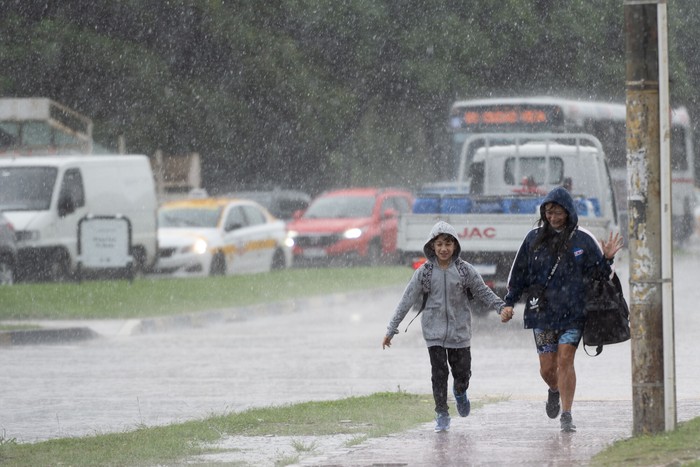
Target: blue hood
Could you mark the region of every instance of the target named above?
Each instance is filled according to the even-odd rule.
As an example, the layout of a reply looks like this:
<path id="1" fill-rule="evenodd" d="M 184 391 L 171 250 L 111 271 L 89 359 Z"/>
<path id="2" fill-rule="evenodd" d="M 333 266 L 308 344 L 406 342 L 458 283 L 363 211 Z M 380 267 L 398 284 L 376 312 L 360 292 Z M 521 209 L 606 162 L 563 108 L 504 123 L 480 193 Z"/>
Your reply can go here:
<path id="1" fill-rule="evenodd" d="M 540 206 L 540 214 L 542 222 L 546 221 L 545 212 L 545 205 L 549 203 L 556 203 L 566 210 L 568 214 L 567 227 L 576 227 L 578 224 L 578 215 L 575 208 L 573 199 L 568 191 L 562 187 L 556 187 L 549 192 Z"/>

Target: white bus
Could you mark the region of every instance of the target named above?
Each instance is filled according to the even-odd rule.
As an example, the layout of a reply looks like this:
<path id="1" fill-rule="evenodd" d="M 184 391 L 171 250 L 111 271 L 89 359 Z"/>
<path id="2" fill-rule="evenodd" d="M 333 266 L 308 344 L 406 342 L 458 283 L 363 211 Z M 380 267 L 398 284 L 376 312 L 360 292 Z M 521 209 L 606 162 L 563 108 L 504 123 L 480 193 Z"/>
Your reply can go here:
<path id="1" fill-rule="evenodd" d="M 618 103 L 596 102 L 543 96 L 535 97 L 494 98 L 456 101 L 450 110 L 449 123 L 452 134 L 453 160 L 458 163 L 463 143 L 471 135 L 489 132 L 559 132 L 592 134 L 600 140 L 606 153 L 610 172 L 614 186 L 621 227 L 625 234 L 628 227 L 627 204 L 626 105 Z M 675 240 L 684 241 L 693 232 L 695 200 L 694 191 L 695 180 L 693 142 L 690 118 L 684 106 L 672 109 L 671 128 L 672 202 L 673 232 Z"/>

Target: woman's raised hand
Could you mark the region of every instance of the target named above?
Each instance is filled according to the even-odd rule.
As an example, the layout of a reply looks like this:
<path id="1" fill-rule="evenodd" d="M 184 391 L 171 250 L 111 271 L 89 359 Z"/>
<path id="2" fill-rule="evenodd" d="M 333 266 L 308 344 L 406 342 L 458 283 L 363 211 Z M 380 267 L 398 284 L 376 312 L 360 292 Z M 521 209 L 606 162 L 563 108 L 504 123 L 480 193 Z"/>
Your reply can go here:
<path id="1" fill-rule="evenodd" d="M 623 246 L 623 239 L 619 232 L 614 233 L 610 232 L 609 238 L 607 242 L 604 240 L 600 241 L 603 252 L 606 259 L 613 259 L 616 254 Z"/>

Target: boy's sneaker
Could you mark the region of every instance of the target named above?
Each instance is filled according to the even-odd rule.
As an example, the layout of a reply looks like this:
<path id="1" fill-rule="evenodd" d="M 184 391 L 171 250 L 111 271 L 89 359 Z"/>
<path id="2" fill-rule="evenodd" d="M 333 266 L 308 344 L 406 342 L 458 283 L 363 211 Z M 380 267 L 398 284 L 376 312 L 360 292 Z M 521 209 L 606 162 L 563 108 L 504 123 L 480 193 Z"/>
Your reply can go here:
<path id="1" fill-rule="evenodd" d="M 560 409 L 560 395 L 559 391 L 552 392 L 550 388 L 548 391 L 548 399 L 546 403 L 546 412 L 549 418 L 555 419 L 559 415 Z"/>
<path id="2" fill-rule="evenodd" d="M 444 412 L 445 413 L 437 413 L 436 418 L 436 424 L 434 430 L 436 432 L 445 432 L 449 430 L 450 426 L 450 417 L 448 413 Z"/>
<path id="3" fill-rule="evenodd" d="M 576 432 L 576 427 L 572 421 L 572 416 L 570 412 L 563 412 L 560 417 L 561 431 L 564 432 Z"/>
<path id="4" fill-rule="evenodd" d="M 458 412 L 461 417 L 467 417 L 470 413 L 470 402 L 468 398 L 467 391 L 460 395 L 452 390 L 455 398 Z"/>

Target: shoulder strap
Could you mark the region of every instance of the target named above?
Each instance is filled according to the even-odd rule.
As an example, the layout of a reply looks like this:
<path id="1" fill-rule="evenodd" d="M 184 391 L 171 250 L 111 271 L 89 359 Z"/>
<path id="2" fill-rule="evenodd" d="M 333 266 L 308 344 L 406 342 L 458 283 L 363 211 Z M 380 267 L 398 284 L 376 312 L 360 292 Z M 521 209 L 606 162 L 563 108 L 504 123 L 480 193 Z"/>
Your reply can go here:
<path id="1" fill-rule="evenodd" d="M 456 266 L 461 277 L 463 290 L 469 300 L 473 300 L 474 297 L 467 283 L 468 277 L 468 273 L 467 262 L 461 258 L 457 258 Z"/>
<path id="2" fill-rule="evenodd" d="M 408 324 L 404 332 L 407 332 L 408 328 L 411 324 L 422 312 L 425 308 L 427 301 L 431 288 L 431 281 L 434 264 L 428 261 L 422 265 L 423 271 L 422 270 L 421 284 L 423 292 L 422 304 L 419 310 L 413 318 Z"/>
<path id="3" fill-rule="evenodd" d="M 422 265 L 423 271 L 421 281 L 421 283 L 424 294 L 429 294 L 431 287 L 431 281 L 434 265 L 432 262 L 428 261 Z"/>
<path id="4" fill-rule="evenodd" d="M 575 228 L 569 236 L 569 238 L 563 243 L 558 252 L 557 259 L 554 265 L 549 274 L 543 287 L 545 290 L 549 282 L 557 269 L 561 259 L 562 252 L 570 239 L 572 238 L 576 230 Z"/>

